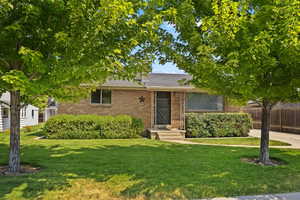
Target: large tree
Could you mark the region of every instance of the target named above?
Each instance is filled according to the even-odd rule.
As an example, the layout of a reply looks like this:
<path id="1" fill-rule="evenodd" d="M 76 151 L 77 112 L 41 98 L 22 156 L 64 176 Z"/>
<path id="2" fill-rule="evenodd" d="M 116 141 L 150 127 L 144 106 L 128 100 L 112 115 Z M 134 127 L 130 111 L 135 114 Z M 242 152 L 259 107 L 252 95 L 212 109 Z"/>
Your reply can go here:
<path id="1" fill-rule="evenodd" d="M 261 144 L 259 161 L 264 164 L 270 164 L 269 153 L 269 143 L 270 113 L 273 106 L 278 102 L 300 101 L 300 50 L 299 37 L 300 29 L 299 14 L 300 4 L 299 0 L 243 0 L 239 1 L 229 0 L 196 1 L 186 0 L 178 2 L 170 0 L 166 6 L 173 6 L 177 8 L 177 17 L 166 19 L 175 27 L 178 34 L 172 36 L 167 30 L 163 32 L 165 42 L 169 47 L 162 45 L 161 50 L 166 55 L 160 60 L 176 62 L 180 67 L 193 76 L 192 84 L 207 89 L 240 101 L 254 100 L 262 106 Z"/>
<path id="2" fill-rule="evenodd" d="M 10 92 L 10 104 L 11 120 L 10 139 L 9 172 L 14 173 L 20 172 L 20 109 L 27 104 L 38 104 L 46 95 L 59 99 L 71 99 L 87 93 L 83 88 L 77 87 L 82 83 L 91 85 L 103 82 L 106 78 L 115 76 L 126 79 L 133 78 L 138 73 L 148 71 L 153 60 L 154 45 L 158 38 L 156 32 L 161 22 L 161 15 L 156 14 L 153 1 L 127 0 L 87 0 L 83 1 L 75 0 L 0 0 L 0 95 L 6 91 Z"/>

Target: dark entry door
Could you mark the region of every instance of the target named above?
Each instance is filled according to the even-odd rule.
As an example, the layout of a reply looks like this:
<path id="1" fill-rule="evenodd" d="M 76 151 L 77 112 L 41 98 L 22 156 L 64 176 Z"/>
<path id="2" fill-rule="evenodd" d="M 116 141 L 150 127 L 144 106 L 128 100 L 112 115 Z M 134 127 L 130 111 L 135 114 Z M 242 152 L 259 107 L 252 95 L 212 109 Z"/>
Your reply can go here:
<path id="1" fill-rule="evenodd" d="M 171 124 L 171 97 L 170 92 L 156 92 L 156 124 L 159 125 L 166 125 Z"/>

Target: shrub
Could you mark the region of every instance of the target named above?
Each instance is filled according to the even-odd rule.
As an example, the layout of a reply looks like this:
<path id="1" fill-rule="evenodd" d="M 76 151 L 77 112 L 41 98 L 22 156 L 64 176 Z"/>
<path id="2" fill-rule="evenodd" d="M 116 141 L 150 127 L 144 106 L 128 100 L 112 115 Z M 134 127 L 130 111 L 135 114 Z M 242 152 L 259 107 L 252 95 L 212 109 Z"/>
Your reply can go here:
<path id="1" fill-rule="evenodd" d="M 142 120 L 143 119 L 136 118 L 132 118 L 132 126 L 138 135 L 142 134 L 145 128 L 144 129 L 144 124 Z"/>
<path id="2" fill-rule="evenodd" d="M 32 126 L 24 126 L 23 128 L 24 132 L 32 132 L 33 130 Z"/>
<path id="3" fill-rule="evenodd" d="M 22 129 L 22 131 L 26 132 L 24 133 L 28 132 L 32 132 L 40 130 L 43 128 L 44 123 L 40 123 L 40 124 L 29 126 L 24 126 Z"/>
<path id="4" fill-rule="evenodd" d="M 10 129 L 7 129 L 3 131 L 4 134 L 8 134 L 9 136 L 10 132 Z"/>
<path id="5" fill-rule="evenodd" d="M 57 115 L 48 120 L 45 124 L 44 129 L 44 133 L 48 138 L 63 139 L 95 139 L 102 138 L 113 139 L 117 139 L 134 138 L 139 137 L 139 135 L 143 130 L 143 124 L 142 120 L 131 117 L 126 115 L 112 116 L 85 115 L 84 115 Z"/>
<path id="6" fill-rule="evenodd" d="M 190 113 L 186 115 L 186 133 L 187 137 L 237 137 L 248 136 L 248 133 L 252 125 L 251 119 L 249 115 L 245 113 L 204 113 L 202 114 Z"/>

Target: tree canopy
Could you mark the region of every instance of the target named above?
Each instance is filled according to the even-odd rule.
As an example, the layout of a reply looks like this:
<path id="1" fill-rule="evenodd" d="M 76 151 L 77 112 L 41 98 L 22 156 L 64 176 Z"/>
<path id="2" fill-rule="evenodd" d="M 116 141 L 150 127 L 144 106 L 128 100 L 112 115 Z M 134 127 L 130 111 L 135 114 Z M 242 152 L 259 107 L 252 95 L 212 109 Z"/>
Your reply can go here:
<path id="1" fill-rule="evenodd" d="M 156 32 L 162 20 L 160 15 L 155 12 L 153 1 L 125 0 L 89 0 L 83 1 L 69 0 L 0 0 L 0 92 L 15 90 L 21 91 L 22 101 L 33 104 L 38 98 L 43 95 L 66 99 L 70 99 L 77 95 L 76 88 L 82 83 L 101 83 L 107 78 L 113 76 L 126 79 L 132 78 L 138 73 L 150 71 L 150 66 L 154 58 L 153 51 L 158 40 Z"/>
<path id="2" fill-rule="evenodd" d="M 153 59 L 156 45 L 159 41 L 158 32 L 159 27 L 162 22 L 162 16 L 169 12 L 156 10 L 156 0 L 143 1 L 137 0 L 87 0 L 83 1 L 73 0 L 0 0 L 0 95 L 6 91 L 10 91 L 10 117 L 10 140 L 9 173 L 20 173 L 20 110 L 23 104 L 39 105 L 47 100 L 49 96 L 59 100 L 70 100 L 78 97 L 82 98 L 93 85 L 97 86 L 105 81 L 109 77 L 125 79 L 132 79 L 139 73 L 149 72 Z M 78 87 L 84 83 L 86 87 Z"/>
<path id="3" fill-rule="evenodd" d="M 180 2 L 177 6 L 177 16 L 168 22 L 174 24 L 179 34 L 178 38 L 174 38 L 169 48 L 163 48 L 167 55 L 162 59 L 174 61 L 181 68 L 193 75 L 193 83 L 197 86 L 211 90 L 235 99 L 244 100 L 255 100 L 259 101 L 267 99 L 274 103 L 281 101 L 299 101 L 300 73 L 300 56 L 299 52 L 300 48 L 299 37 L 300 28 L 299 15 L 300 2 L 296 0 L 257 1 L 253 0 L 238 1 L 222 0 L 205 1 L 201 2 L 188 0 Z M 210 9 L 202 11 L 205 7 Z"/>
<path id="4" fill-rule="evenodd" d="M 239 1 L 229 0 L 196 1 L 186 0 L 178 2 L 170 0 L 166 7 L 171 5 L 176 7 L 176 17 L 167 18 L 169 23 L 175 27 L 179 34 L 175 35 L 166 31 L 162 31 L 162 36 L 166 42 L 159 47 L 164 54 L 161 58 L 161 62 L 172 61 L 194 77 L 191 82 L 197 87 L 204 88 L 216 93 L 224 95 L 232 99 L 242 102 L 253 100 L 259 103 L 262 107 L 260 163 L 271 164 L 269 157 L 269 143 L 270 113 L 273 106 L 278 102 L 287 102 L 300 101 L 300 46 L 299 39 L 300 29 L 299 14 L 300 0 L 267 0 L 263 1 L 253 0 L 243 0 Z"/>

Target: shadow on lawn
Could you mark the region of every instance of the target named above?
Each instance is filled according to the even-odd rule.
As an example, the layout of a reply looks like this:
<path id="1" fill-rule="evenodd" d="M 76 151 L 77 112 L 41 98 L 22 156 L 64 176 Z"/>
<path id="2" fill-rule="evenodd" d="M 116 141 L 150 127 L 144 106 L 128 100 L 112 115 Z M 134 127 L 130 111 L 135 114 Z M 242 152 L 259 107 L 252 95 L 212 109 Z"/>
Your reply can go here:
<path id="1" fill-rule="evenodd" d="M 290 159 L 297 163 L 290 168 L 286 167 L 262 167 L 240 162 L 240 158 L 247 152 L 247 156 L 254 156 L 258 154 L 258 149 L 248 149 L 223 147 L 189 146 L 160 143 L 156 145 L 141 145 L 135 144 L 127 146 L 110 145 L 74 148 L 59 143 L 51 146 L 37 145 L 28 145 L 22 148 L 22 160 L 33 165 L 42 166 L 42 171 L 36 174 L 16 177 L 0 177 L 0 199 L 4 198 L 13 199 L 17 197 L 32 199 L 41 197 L 47 192 L 51 195 L 64 195 L 60 192 L 65 188 L 76 200 L 83 187 L 90 187 L 90 191 L 102 190 L 98 192 L 109 191 L 111 195 L 116 197 L 133 198 L 137 197 L 158 199 L 175 198 L 179 199 L 263 193 L 288 188 L 300 186 L 300 182 L 291 182 L 289 174 L 300 178 L 296 167 L 300 166 L 299 153 L 296 161 L 294 156 L 284 155 L 282 159 Z M 2 156 L 7 154 L 8 146 L 0 143 L 0 152 L 6 152 Z M 273 155 L 282 156 L 285 150 L 272 150 Z M 6 163 L 6 159 L 0 159 L 0 164 Z M 58 191 L 52 193 L 48 191 Z"/>

